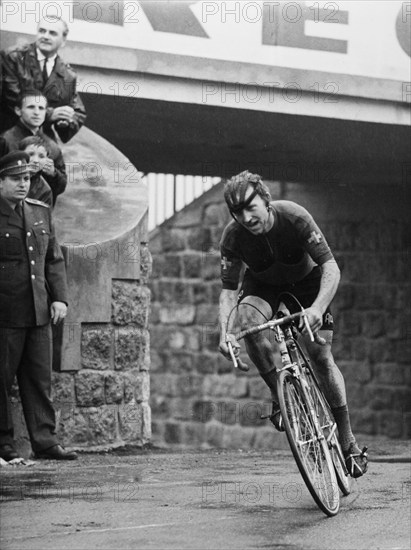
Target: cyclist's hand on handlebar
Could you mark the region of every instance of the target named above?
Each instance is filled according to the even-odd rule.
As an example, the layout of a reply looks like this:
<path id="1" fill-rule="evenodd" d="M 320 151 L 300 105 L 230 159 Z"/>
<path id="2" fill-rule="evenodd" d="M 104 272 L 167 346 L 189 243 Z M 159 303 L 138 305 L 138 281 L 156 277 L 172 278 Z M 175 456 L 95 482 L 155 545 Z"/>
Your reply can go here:
<path id="1" fill-rule="evenodd" d="M 233 334 L 228 333 L 225 335 L 225 339 L 221 339 L 219 345 L 219 350 L 222 355 L 231 361 L 231 357 L 228 346 L 227 341 L 230 341 L 232 345 L 235 357 L 238 357 L 240 353 L 240 345 Z"/>
<path id="2" fill-rule="evenodd" d="M 322 326 L 322 314 L 319 308 L 315 307 L 316 306 L 311 306 L 305 310 L 305 316 L 311 329 L 313 333 L 317 332 Z M 307 327 L 306 327 L 304 322 L 304 318 L 302 317 L 299 324 L 299 328 L 304 335 L 308 335 Z"/>

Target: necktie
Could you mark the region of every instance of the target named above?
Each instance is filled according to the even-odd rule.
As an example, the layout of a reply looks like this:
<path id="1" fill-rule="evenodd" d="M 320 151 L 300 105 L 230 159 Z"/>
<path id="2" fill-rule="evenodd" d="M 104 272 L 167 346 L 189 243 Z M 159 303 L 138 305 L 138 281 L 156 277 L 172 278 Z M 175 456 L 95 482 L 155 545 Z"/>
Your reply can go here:
<path id="1" fill-rule="evenodd" d="M 43 62 L 42 79 L 43 77 L 43 87 L 45 86 L 49 77 L 48 75 L 47 68 L 47 58 L 45 58 Z"/>
<path id="2" fill-rule="evenodd" d="M 22 201 L 18 202 L 15 208 L 15 210 L 16 214 L 23 218 L 23 208 Z"/>

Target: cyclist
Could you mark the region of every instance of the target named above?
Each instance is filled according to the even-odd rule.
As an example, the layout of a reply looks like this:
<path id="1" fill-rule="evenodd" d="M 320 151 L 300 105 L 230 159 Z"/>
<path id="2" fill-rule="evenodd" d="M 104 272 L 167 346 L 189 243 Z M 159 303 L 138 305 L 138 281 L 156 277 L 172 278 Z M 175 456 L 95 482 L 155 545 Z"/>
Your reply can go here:
<path id="1" fill-rule="evenodd" d="M 324 341 L 322 346 L 309 340 L 302 318 L 299 328 L 303 336 L 308 353 L 315 366 L 321 385 L 335 417 L 348 471 L 352 477 L 360 477 L 366 472 L 368 460 L 365 450 L 360 449 L 352 432 L 347 404 L 344 379 L 334 360 L 331 350 L 333 331 L 333 319 L 329 306 L 336 292 L 340 278 L 340 271 L 323 234 L 308 211 L 294 202 L 282 200 L 272 201 L 269 190 L 259 175 L 244 171 L 230 179 L 225 185 L 224 197 L 233 219 L 224 229 L 220 245 L 222 286 L 219 317 L 221 330 L 219 350 L 225 357 L 230 358 L 227 337 L 233 345 L 234 353 L 238 357 L 240 346 L 232 333 L 226 333 L 228 315 L 237 304 L 247 304 L 249 307 L 238 307 L 238 316 L 242 328 L 267 321 L 276 313 L 279 303 L 279 294 L 290 291 L 300 302 L 305 309 L 309 324 L 313 332 L 318 332 Z M 246 350 L 272 394 L 272 410 L 270 419 L 278 431 L 284 431 L 276 390 L 276 375 L 272 345 L 262 332 L 245 338 Z M 282 299 L 291 312 L 295 312 L 295 304 Z"/>

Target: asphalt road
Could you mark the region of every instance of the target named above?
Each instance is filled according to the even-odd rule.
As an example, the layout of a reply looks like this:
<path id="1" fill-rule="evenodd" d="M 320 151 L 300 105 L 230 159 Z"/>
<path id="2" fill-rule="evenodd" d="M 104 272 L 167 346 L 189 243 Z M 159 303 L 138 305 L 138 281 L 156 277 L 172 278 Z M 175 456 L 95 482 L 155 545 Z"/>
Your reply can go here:
<path id="1" fill-rule="evenodd" d="M 353 549 L 409 550 L 411 546 L 410 505 L 410 486 L 411 464 L 402 457 L 371 462 L 369 473 L 361 479 L 353 482 L 352 495 L 343 498 L 339 515 L 328 519 L 316 506 L 302 481 L 289 452 L 264 453 L 233 451 L 181 452 L 139 451 L 128 454 L 86 454 L 74 463 L 39 461 L 30 467 L 6 467 L 1 469 L 1 549 L 8 549 L 167 549 L 305 549 L 344 550 Z"/>

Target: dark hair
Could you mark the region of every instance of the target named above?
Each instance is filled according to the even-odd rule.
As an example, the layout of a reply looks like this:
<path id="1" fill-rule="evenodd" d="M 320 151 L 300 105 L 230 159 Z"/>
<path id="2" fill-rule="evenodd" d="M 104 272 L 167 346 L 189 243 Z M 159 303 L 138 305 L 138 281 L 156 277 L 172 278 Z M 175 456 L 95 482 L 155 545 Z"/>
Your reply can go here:
<path id="1" fill-rule="evenodd" d="M 28 89 L 22 91 L 17 100 L 16 105 L 19 108 L 21 108 L 23 104 L 23 100 L 27 97 L 45 98 L 46 102 L 46 106 L 47 104 L 47 99 L 45 95 L 39 90 L 35 89 Z"/>
<path id="2" fill-rule="evenodd" d="M 33 145 L 37 147 L 41 146 L 44 147 L 48 155 L 51 153 L 47 144 L 40 136 L 34 135 L 33 136 L 29 136 L 25 138 L 20 141 L 18 146 L 19 150 L 24 150 L 31 145 Z"/>
<path id="3" fill-rule="evenodd" d="M 239 209 L 244 202 L 245 195 L 248 187 L 254 188 L 254 193 L 259 195 L 268 205 L 272 199 L 270 192 L 266 184 L 263 183 L 260 175 L 252 173 L 246 170 L 234 176 L 224 184 L 224 198 L 230 211 L 235 211 Z"/>

